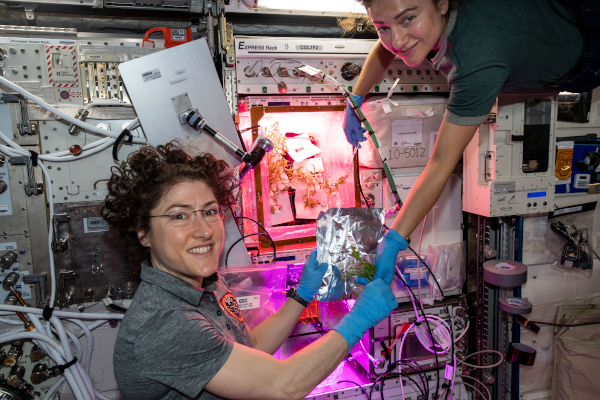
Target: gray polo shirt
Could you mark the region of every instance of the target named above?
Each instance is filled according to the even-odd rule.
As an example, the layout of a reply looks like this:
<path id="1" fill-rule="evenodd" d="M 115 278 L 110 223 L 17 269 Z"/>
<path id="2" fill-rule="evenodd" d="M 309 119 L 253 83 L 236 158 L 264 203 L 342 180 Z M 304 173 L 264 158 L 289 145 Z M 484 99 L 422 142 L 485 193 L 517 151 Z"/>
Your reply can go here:
<path id="1" fill-rule="evenodd" d="M 577 65 L 584 48 L 583 37 L 572 14 L 556 0 L 470 0 L 460 5 L 457 11 L 452 12 L 438 53 L 431 61 L 433 66 L 447 76 L 451 90 L 444 119 L 458 125 L 477 125 L 486 121 L 498 93 L 521 88 L 539 88 L 549 83 L 554 83 L 566 75 Z"/>
<path id="2" fill-rule="evenodd" d="M 126 400 L 222 399 L 204 390 L 205 386 L 221 368 L 231 353 L 234 342 L 251 347 L 251 341 L 235 298 L 223 278 L 216 274 L 208 278 L 204 289 L 198 288 L 168 273 L 157 270 L 144 263 L 141 272 L 142 282 L 120 326 L 113 358 L 115 376 L 121 393 Z"/>

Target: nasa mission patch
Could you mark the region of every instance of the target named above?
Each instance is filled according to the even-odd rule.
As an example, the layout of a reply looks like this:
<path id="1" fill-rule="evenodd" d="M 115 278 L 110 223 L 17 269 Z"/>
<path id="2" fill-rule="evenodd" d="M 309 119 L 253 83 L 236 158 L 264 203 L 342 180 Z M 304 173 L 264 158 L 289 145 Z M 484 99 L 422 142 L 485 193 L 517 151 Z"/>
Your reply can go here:
<path id="1" fill-rule="evenodd" d="M 241 322 L 243 322 L 243 317 L 235 297 L 232 293 L 228 292 L 229 293 L 225 294 L 221 300 L 221 303 L 225 310 L 232 316 Z"/>

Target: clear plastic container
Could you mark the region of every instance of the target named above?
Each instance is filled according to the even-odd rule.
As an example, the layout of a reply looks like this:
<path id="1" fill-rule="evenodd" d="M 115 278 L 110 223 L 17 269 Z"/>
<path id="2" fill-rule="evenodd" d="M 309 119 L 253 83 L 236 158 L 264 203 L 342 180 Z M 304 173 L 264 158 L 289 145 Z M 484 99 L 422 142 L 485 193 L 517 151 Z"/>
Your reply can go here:
<path id="1" fill-rule="evenodd" d="M 266 264 L 251 264 L 223 267 L 218 268 L 218 272 L 227 282 L 231 291 L 236 297 L 245 322 L 251 329 L 276 312 L 283 304 L 286 300 L 286 293 L 285 293 L 287 273 L 287 265 L 284 261 Z"/>
<path id="2" fill-rule="evenodd" d="M 419 287 L 419 268 L 420 270 L 420 286 L 423 287 L 429 286 L 428 278 L 430 274 L 423 263 L 422 264 L 416 256 L 404 256 L 399 258 L 397 265 L 407 283 L 410 288 Z M 397 277 L 394 278 L 397 282 L 398 288 L 404 288 L 405 284 Z M 427 263 L 427 256 L 424 255 L 420 257 Z"/>

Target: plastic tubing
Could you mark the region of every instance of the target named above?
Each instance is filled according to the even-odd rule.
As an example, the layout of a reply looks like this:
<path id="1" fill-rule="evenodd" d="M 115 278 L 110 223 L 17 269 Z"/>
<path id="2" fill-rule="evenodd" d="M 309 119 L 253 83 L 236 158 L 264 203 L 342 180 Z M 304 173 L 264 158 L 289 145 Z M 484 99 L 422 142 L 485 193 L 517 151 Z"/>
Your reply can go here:
<path id="1" fill-rule="evenodd" d="M 408 291 L 412 302 L 416 318 L 419 318 L 419 314 L 416 305 L 415 300 L 413 297 L 411 292 L 409 291 Z M 402 280 L 406 287 L 408 287 L 408 285 L 403 276 L 403 275 L 396 264 L 396 266 L 395 268 L 398 275 Z"/>
<path id="2" fill-rule="evenodd" d="M 49 337 L 46 335 L 31 331 L 33 332 L 29 332 L 19 333 L 12 335 L 2 335 L 0 340 L 4 340 L 9 341 L 20 339 L 34 339 L 46 342 L 50 342 L 55 339 Z M 77 400 L 85 400 L 73 376 L 67 368 L 64 374 L 72 389 Z M 64 361 L 53 348 L 49 348 L 50 350 L 50 354 L 54 361 L 60 364 L 64 364 Z"/>
<path id="3" fill-rule="evenodd" d="M 475 378 L 468 375 L 458 375 L 461 379 L 464 378 L 468 378 L 473 380 L 479 383 L 486 391 L 488 395 L 489 399 L 492 399 L 491 394 L 489 390 L 485 384 L 479 380 Z M 484 397 L 485 399 L 485 396 Z"/>
<path id="4" fill-rule="evenodd" d="M 469 364 L 463 361 L 459 361 L 457 365 L 465 365 L 473 368 L 484 369 L 491 368 L 495 367 L 499 365 L 504 361 L 504 357 L 503 354 L 497 351 L 493 350 L 482 350 L 484 351 L 480 351 L 472 353 L 464 357 L 466 358 L 463 359 L 467 359 L 475 355 L 485 353 L 496 353 L 500 358 L 498 362 L 494 364 L 485 366 L 480 366 Z"/>
<path id="5" fill-rule="evenodd" d="M 65 377 L 64 376 L 59 378 L 51 388 L 47 391 L 45 396 L 44 396 L 43 400 L 51 400 L 54 394 L 64 382 L 65 381 Z"/>
<path id="6" fill-rule="evenodd" d="M 72 361 L 74 357 L 72 353 L 68 337 L 64 327 L 58 318 L 53 315 L 50 319 L 51 324 L 55 327 L 57 333 L 62 345 L 65 355 L 65 359 L 67 362 Z M 90 389 L 91 382 L 88 383 L 89 375 L 87 378 L 85 373 L 82 374 L 80 368 L 81 367 L 79 363 L 76 363 L 73 367 L 73 374 L 83 385 L 82 389 L 84 389 L 86 393 L 88 398 L 94 399 L 93 388 Z M 46 327 L 50 332 L 50 324 Z M 75 339 L 79 343 L 78 341 L 79 340 Z"/>
<path id="7" fill-rule="evenodd" d="M 469 387 L 476 391 L 477 393 L 481 395 L 484 400 L 486 399 L 486 398 L 483 392 L 482 392 L 474 386 L 472 385 L 461 381 L 456 383 L 461 384 Z M 491 400 L 491 397 L 488 399 Z"/>
<path id="8" fill-rule="evenodd" d="M 467 323 L 465 327 L 461 333 L 454 341 L 455 342 L 456 342 L 462 338 L 468 330 L 470 322 L 471 321 L 467 320 Z"/>
<path id="9" fill-rule="evenodd" d="M 77 119 L 67 114 L 62 112 L 50 105 L 3 77 L 0 77 L 0 83 L 10 89 L 15 91 L 28 99 L 39 105 L 43 108 L 68 122 L 94 133 L 114 138 L 118 138 L 119 134 L 116 134 L 108 130 L 102 129 Z M 132 143 L 141 144 L 145 144 L 147 141 L 140 139 L 134 139 Z"/>
<path id="10" fill-rule="evenodd" d="M 415 325 L 414 326 L 414 323 L 410 325 L 410 326 L 405 332 L 401 341 L 400 346 L 398 350 L 398 354 L 402 355 L 402 351 L 404 343 L 404 342 L 409 333 L 411 329 L 413 329 Z M 403 388 L 402 379 L 399 379 L 401 390 L 402 399 L 404 400 L 405 398 Z M 402 365 L 399 365 L 399 372 L 401 375 L 401 371 Z"/>
<path id="11" fill-rule="evenodd" d="M 83 331 L 86 336 L 87 340 L 87 344 L 86 357 L 84 365 L 84 369 L 88 374 L 91 361 L 91 357 L 93 349 L 93 336 L 90 329 L 84 323 L 79 320 L 73 319 L 68 320 L 77 325 Z"/>
<path id="12" fill-rule="evenodd" d="M 53 155 L 47 155 L 39 154 L 38 159 L 46 161 L 59 162 L 75 161 L 98 153 L 114 144 L 115 140 L 111 138 L 105 138 L 93 143 L 97 145 L 90 147 L 90 150 L 77 156 L 73 155 L 67 155 L 57 156 L 58 152 Z M 0 138 L 10 145 L 16 154 L 23 156 L 31 156 L 30 152 L 24 149 L 7 137 L 4 133 L 0 132 Z M 68 150 L 60 153 L 71 154 Z M 6 146 L 2 146 L 3 149 L 6 149 Z M 96 143 L 100 142 L 100 144 Z"/>
<path id="13" fill-rule="evenodd" d="M 438 354 L 447 354 L 448 350 L 453 344 L 450 334 L 446 326 L 434 319 L 429 321 L 437 327 L 442 327 L 442 331 L 447 340 L 449 345 L 448 349 L 444 349 L 441 351 L 436 351 L 433 346 L 430 349 L 430 343 L 425 343 L 423 338 L 419 334 L 417 330 L 415 329 L 416 336 L 425 349 L 432 353 L 436 352 Z M 420 323 L 425 320 L 424 317 L 419 317 L 416 321 Z M 433 315 L 428 315 L 427 317 L 428 319 L 434 317 L 438 318 Z M 433 344 L 434 339 L 435 338 L 431 338 Z"/>

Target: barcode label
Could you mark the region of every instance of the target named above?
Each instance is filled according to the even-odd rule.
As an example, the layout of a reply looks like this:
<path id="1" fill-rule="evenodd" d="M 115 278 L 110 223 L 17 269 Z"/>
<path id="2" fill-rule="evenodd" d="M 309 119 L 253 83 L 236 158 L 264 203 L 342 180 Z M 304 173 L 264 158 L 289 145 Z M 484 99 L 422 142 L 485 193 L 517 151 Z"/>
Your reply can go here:
<path id="1" fill-rule="evenodd" d="M 159 69 L 154 69 L 154 70 L 143 73 L 142 74 L 142 78 L 145 83 L 158 79 L 162 77 L 160 72 Z"/>

